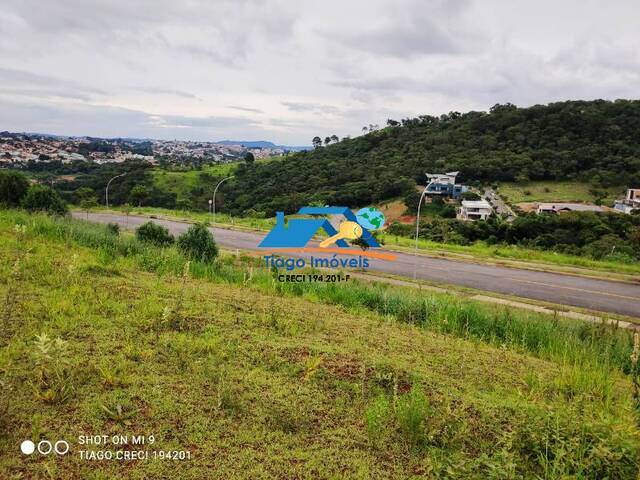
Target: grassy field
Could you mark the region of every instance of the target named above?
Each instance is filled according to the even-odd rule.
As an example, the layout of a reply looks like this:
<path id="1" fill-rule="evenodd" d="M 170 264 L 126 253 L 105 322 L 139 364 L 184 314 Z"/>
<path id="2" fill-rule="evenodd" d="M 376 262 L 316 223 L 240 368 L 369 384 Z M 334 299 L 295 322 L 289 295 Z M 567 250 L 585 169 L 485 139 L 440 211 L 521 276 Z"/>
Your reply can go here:
<path id="1" fill-rule="evenodd" d="M 3 323 L 0 338 L 0 479 L 205 478 L 637 478 L 640 455 L 639 416 L 632 398 L 631 334 L 613 327 L 580 323 L 474 303 L 456 297 L 376 284 L 281 283 L 253 258 L 225 256 L 212 265 L 188 262 L 173 248 L 160 249 L 143 245 L 129 236 L 116 236 L 103 226 L 8 211 L 0 212 L 0 293 Z M 145 450 L 190 450 L 191 460 L 80 461 L 76 437 L 89 434 L 154 435 L 155 443 Z M 62 457 L 19 454 L 18 445 L 26 439 L 69 439 L 72 453 Z"/>
<path id="2" fill-rule="evenodd" d="M 591 191 L 592 187 L 587 183 L 567 181 L 538 181 L 536 182 L 514 183 L 500 183 L 498 189 L 500 196 L 510 203 L 515 204 L 525 202 L 584 202 L 593 203 L 595 198 Z M 615 199 L 619 198 L 624 194 L 624 190 L 617 187 L 605 189 L 597 189 L 606 191 L 606 196 L 603 201 L 603 205 L 610 206 Z"/>
<path id="3" fill-rule="evenodd" d="M 209 165 L 205 166 L 200 170 L 174 171 L 157 168 L 151 170 L 155 186 L 162 191 L 175 193 L 178 199 L 186 198 L 191 189 L 199 185 L 204 174 L 217 178 L 227 177 L 231 175 L 239 163 L 226 163 L 217 165 Z M 210 187 L 213 189 L 214 185 Z"/>

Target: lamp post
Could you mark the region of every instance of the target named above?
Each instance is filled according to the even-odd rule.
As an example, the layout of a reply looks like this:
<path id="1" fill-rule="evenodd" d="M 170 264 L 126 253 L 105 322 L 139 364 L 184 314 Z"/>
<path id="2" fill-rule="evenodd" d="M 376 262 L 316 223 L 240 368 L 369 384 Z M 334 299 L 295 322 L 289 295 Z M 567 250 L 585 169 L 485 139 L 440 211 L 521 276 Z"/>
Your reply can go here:
<path id="1" fill-rule="evenodd" d="M 414 256 L 417 257 L 418 243 L 419 227 L 419 222 L 421 205 L 424 197 L 428 189 L 433 182 L 430 182 L 424 189 L 420 197 L 417 208 L 416 228 L 415 243 L 414 252 Z M 417 258 L 415 262 L 414 260 L 413 279 L 416 280 L 417 274 Z"/>
<path id="2" fill-rule="evenodd" d="M 215 226 L 215 212 L 216 214 L 215 205 L 215 197 L 218 189 L 222 183 L 234 177 L 233 175 L 228 177 L 227 177 L 219 181 L 214 190 L 212 198 L 210 202 L 212 209 L 212 213 L 213 217 L 212 221 L 214 228 Z"/>
<path id="3" fill-rule="evenodd" d="M 109 200 L 108 193 L 109 187 L 112 181 L 115 180 L 115 179 L 126 175 L 126 172 L 115 176 L 108 181 L 105 191 L 105 202 L 107 209 L 109 206 Z"/>

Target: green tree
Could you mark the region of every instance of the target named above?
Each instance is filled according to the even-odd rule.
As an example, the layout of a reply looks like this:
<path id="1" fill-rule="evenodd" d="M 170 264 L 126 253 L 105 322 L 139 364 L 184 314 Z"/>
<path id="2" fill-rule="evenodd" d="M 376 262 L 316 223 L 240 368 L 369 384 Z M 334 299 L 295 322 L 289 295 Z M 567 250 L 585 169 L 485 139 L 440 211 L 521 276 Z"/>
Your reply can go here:
<path id="1" fill-rule="evenodd" d="M 87 211 L 87 217 L 88 215 L 88 210 L 97 206 L 97 198 L 93 189 L 89 187 L 82 187 L 73 192 L 83 210 Z"/>
<path id="2" fill-rule="evenodd" d="M 129 203 L 125 203 L 122 207 L 122 210 L 126 217 L 125 220 L 125 228 L 128 228 L 128 224 L 129 218 L 131 211 L 131 207 Z"/>
<path id="3" fill-rule="evenodd" d="M 6 171 L 2 170 L 0 173 L 0 205 L 4 205 L 12 207 L 18 206 L 26 194 L 29 187 L 29 183 L 26 177 L 22 173 L 13 171 Z"/>
<path id="4" fill-rule="evenodd" d="M 142 185 L 136 185 L 131 189 L 130 194 L 130 199 L 133 203 L 137 203 L 139 208 L 149 197 L 149 192 L 146 186 Z"/>
<path id="5" fill-rule="evenodd" d="M 80 197 L 80 208 L 86 212 L 86 217 L 88 221 L 89 210 L 98 206 L 97 198 L 94 193 L 92 189 L 88 188 L 82 188 L 76 191 L 76 196 Z"/>
<path id="6" fill-rule="evenodd" d="M 481 196 L 478 193 L 470 191 L 468 191 L 461 194 L 461 200 L 474 201 L 481 200 Z"/>
<path id="7" fill-rule="evenodd" d="M 607 194 L 606 190 L 605 190 L 598 188 L 593 187 L 589 189 L 589 193 L 594 197 L 594 203 L 597 205 L 602 205 L 603 200 L 605 199 Z"/>
<path id="8" fill-rule="evenodd" d="M 251 152 L 246 152 L 244 159 L 247 164 L 253 164 L 255 160 L 255 157 L 253 153 Z"/>
<path id="9" fill-rule="evenodd" d="M 417 209 L 418 203 L 423 192 L 419 192 L 416 188 L 411 188 L 405 195 L 403 199 L 407 210 L 406 211 L 407 214 L 415 215 L 417 213 Z"/>
<path id="10" fill-rule="evenodd" d="M 163 226 L 150 221 L 137 228 L 136 232 L 136 236 L 140 241 L 153 244 L 159 246 L 167 246 L 174 243 L 174 237 L 170 233 L 167 228 Z"/>
<path id="11" fill-rule="evenodd" d="M 312 143 L 313 147 L 317 149 L 318 148 L 322 146 L 322 141 L 320 137 L 319 136 L 315 136 L 312 140 Z"/>
<path id="12" fill-rule="evenodd" d="M 208 263 L 212 262 L 218 254 L 218 248 L 212 234 L 205 224 L 200 223 L 193 225 L 182 235 L 178 238 L 177 245 L 180 251 L 186 256 L 192 260 L 200 261 Z"/>
<path id="13" fill-rule="evenodd" d="M 23 207 L 31 212 L 40 211 L 44 211 L 51 214 L 62 215 L 66 214 L 68 210 L 67 206 L 56 191 L 50 187 L 41 185 L 32 185 L 29 188 L 22 202 Z"/>

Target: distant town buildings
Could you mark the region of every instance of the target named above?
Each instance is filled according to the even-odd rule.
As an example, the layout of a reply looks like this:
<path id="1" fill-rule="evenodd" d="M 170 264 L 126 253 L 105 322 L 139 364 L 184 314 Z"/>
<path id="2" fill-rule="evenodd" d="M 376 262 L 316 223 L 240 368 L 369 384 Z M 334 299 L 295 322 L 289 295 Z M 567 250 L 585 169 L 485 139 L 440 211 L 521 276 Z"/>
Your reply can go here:
<path id="1" fill-rule="evenodd" d="M 462 193 L 468 191 L 468 187 L 460 184 L 456 184 L 456 178 L 459 172 L 451 172 L 443 174 L 433 174 L 427 173 L 426 175 L 429 182 L 426 189 L 426 195 L 432 195 L 443 196 L 455 199 L 458 199 Z"/>
<path id="2" fill-rule="evenodd" d="M 614 208 L 619 211 L 626 214 L 631 214 L 635 210 L 640 210 L 640 188 L 632 188 L 627 190 L 627 194 L 624 200 L 617 200 L 614 205 Z"/>
<path id="3" fill-rule="evenodd" d="M 154 164 L 160 161 L 169 162 L 197 161 L 201 163 L 224 163 L 243 160 L 246 152 L 250 151 L 258 159 L 285 154 L 283 147 L 263 147 L 246 148 L 242 145 L 174 140 L 101 139 L 86 137 L 64 137 L 47 135 L 0 132 L 0 167 L 26 168 L 30 162 L 42 162 L 59 161 L 63 163 L 71 163 L 75 161 L 85 161 L 99 163 L 118 163 L 130 160 L 142 160 Z"/>
<path id="4" fill-rule="evenodd" d="M 457 218 L 463 220 L 485 220 L 493 213 L 493 209 L 490 203 L 485 200 L 469 201 L 463 200 L 461 203 L 461 207 L 459 208 Z"/>

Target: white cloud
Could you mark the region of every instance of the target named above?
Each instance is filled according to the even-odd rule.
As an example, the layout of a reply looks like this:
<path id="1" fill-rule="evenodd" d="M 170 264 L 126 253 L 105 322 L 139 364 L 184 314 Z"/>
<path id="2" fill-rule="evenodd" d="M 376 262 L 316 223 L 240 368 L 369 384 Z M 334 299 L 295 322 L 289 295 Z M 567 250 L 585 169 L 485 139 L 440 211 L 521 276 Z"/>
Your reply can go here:
<path id="1" fill-rule="evenodd" d="M 221 138 L 268 139 L 278 143 L 307 144 L 314 135 L 357 135 L 364 124 L 423 114 L 440 114 L 451 110 L 486 109 L 498 102 L 511 102 L 522 106 L 572 98 L 613 98 L 637 96 L 635 87 L 640 79 L 640 11 L 635 0 L 581 0 L 518 2 L 507 0 L 366 0 L 317 2 L 312 0 L 194 0 L 186 2 L 163 0 L 63 0 L 50 4 L 32 0 L 5 0 L 0 6 L 0 129 L 101 136 L 137 136 L 212 140 Z"/>

